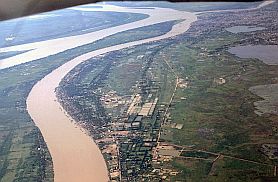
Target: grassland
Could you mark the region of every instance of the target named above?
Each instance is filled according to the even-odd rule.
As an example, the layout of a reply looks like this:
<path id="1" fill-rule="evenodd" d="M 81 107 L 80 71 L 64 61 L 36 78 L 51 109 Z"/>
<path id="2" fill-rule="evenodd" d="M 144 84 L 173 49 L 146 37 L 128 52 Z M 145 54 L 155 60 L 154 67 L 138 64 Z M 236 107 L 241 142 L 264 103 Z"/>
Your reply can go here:
<path id="1" fill-rule="evenodd" d="M 55 55 L 8 69 L 0 70 L 0 100 L 0 157 L 0 181 L 53 181 L 53 172 L 51 158 L 43 139 L 38 129 L 32 121 L 26 110 L 26 99 L 30 90 L 35 83 L 46 75 L 52 70 L 71 59 L 77 56 L 96 49 L 121 43 L 144 38 L 158 35 L 163 33 L 158 29 L 162 28 L 167 31 L 173 22 L 168 22 L 166 23 L 147 27 L 146 29 L 153 32 L 152 34 L 145 34 L 142 28 L 115 35 L 102 40 L 97 44 L 91 44 L 83 46 Z M 12 56 L 7 54 L 3 56 Z M 136 35 L 136 37 L 130 35 Z"/>
<path id="2" fill-rule="evenodd" d="M 100 30 L 103 29 L 143 19 L 147 17 L 147 15 L 139 14 L 124 13 L 112 12 L 82 12 L 74 10 L 68 9 L 64 9 L 66 10 L 61 10 L 44 13 L 34 17 L 27 17 L 15 19 L 7 21 L 2 21 L 0 24 L 1 28 L 0 41 L 1 42 L 0 47 L 4 47 L 8 46 L 15 45 L 37 41 L 49 40 L 50 39 L 70 36 L 82 34 Z M 6 41 L 6 37 L 17 37 L 11 41 Z"/>
<path id="3" fill-rule="evenodd" d="M 90 84 L 98 75 L 100 80 L 105 78 L 104 84 L 106 88 L 116 90 L 120 95 L 131 94 L 130 88 L 141 78 L 144 71 L 144 65 L 149 58 L 153 59 L 150 69 L 154 80 L 159 83 L 160 90 L 158 94 L 160 106 L 168 103 L 174 90 L 176 75 L 188 81 L 188 88 L 178 88 L 173 101 L 170 106 L 169 122 L 173 122 L 184 125 L 181 129 L 175 129 L 166 124 L 163 126 L 161 140 L 189 150 L 165 165 L 181 172 L 176 176 L 172 176 L 171 180 L 205 181 L 252 181 L 277 180 L 273 177 L 273 166 L 277 165 L 277 161 L 271 160 L 260 152 L 261 145 L 265 143 L 277 143 L 277 122 L 278 116 L 273 114 L 266 114 L 259 116 L 254 113 L 254 102 L 262 99 L 248 91 L 250 87 L 262 84 L 271 84 L 277 82 L 278 66 L 269 66 L 257 60 L 237 58 L 226 51 L 227 47 L 239 43 L 245 36 L 232 34 L 224 31 L 219 27 L 210 32 L 201 34 L 197 39 L 189 33 L 185 37 L 181 36 L 159 49 L 159 53 L 148 52 L 149 47 L 139 47 L 137 51 L 127 53 L 131 55 L 119 57 L 119 63 L 116 67 L 113 63 L 116 53 L 106 62 L 97 64 L 92 60 L 90 67 L 96 66 L 94 72 L 87 71 L 84 77 L 78 79 L 82 80 L 79 84 L 80 88 Z M 53 56 L 5 70 L 0 70 L 0 181 L 53 181 L 51 158 L 38 129 L 34 125 L 26 110 L 25 100 L 33 85 L 52 70 L 69 60 L 84 53 L 104 47 L 163 34 L 176 22 L 167 22 L 161 24 L 123 32 L 91 44 L 79 47 Z M 79 105 L 84 111 L 91 106 L 92 101 L 85 97 L 85 100 L 80 100 Z M 106 73 L 101 74 L 103 64 L 109 71 L 109 79 Z M 148 58 L 137 63 L 136 59 L 144 56 Z M 225 83 L 218 83 L 219 78 L 225 79 Z M 10 55 L 4 53 L 2 58 Z M 81 93 L 88 96 L 86 92 Z"/>
<path id="4" fill-rule="evenodd" d="M 1 154 L 0 177 L 1 181 L 53 181 L 53 172 L 51 158 L 49 153 L 38 128 L 34 124 L 31 119 L 26 110 L 26 99 L 32 87 L 35 83 L 46 75 L 52 70 L 74 57 L 78 54 L 79 50 L 72 50 L 60 54 L 11 68 L 0 71 L 1 76 L 0 81 L 1 98 L 0 107 L 1 112 L 0 117 L 0 128 L 1 132 L 0 137 L 0 150 Z"/>
<path id="5" fill-rule="evenodd" d="M 19 66 L 22 68 L 15 68 L 1 71 L 1 84 L 0 88 L 1 92 L 1 101 L 0 106 L 1 110 L 0 123 L 1 127 L 0 150 L 1 155 L 0 176 L 1 181 L 51 181 L 53 177 L 51 158 L 38 129 L 34 125 L 26 110 L 26 106 L 25 102 L 28 92 L 34 83 L 38 80 L 45 70 L 47 68 L 40 67 L 26 68 L 23 66 Z M 37 75 L 33 77 L 32 72 Z"/>
<path id="6" fill-rule="evenodd" d="M 189 179 L 187 181 L 249 181 L 274 180 L 277 178 L 272 178 L 274 169 L 274 165 L 277 165 L 277 161 L 271 160 L 260 151 L 261 145 L 265 143 L 277 143 L 278 136 L 276 128 L 277 122 L 276 123 L 277 115 L 271 114 L 258 115 L 254 112 L 255 108 L 253 103 L 261 99 L 248 90 L 249 88 L 256 85 L 276 83 L 276 79 L 278 72 L 278 66 L 269 66 L 258 60 L 237 58 L 226 51 L 227 46 L 235 45 L 242 37 L 242 35 L 234 35 L 221 30 L 216 30 L 209 34 L 201 36 L 197 41 L 189 38 L 186 38 L 175 45 L 165 48 L 158 59 L 165 59 L 165 54 L 170 55 L 166 59 L 180 78 L 188 78 L 188 88 L 178 88 L 170 108 L 170 120 L 176 123 L 183 124 L 182 129 L 172 129 L 169 124 L 164 125 L 161 139 L 182 147 L 193 149 L 194 152 L 190 154 L 186 153 L 183 157 L 191 157 L 191 159 L 185 158 L 177 158 L 172 163 L 173 167 L 183 172 L 177 176 L 173 177 L 173 180 Z M 202 151 L 215 154 L 222 157 L 207 160 L 207 157 L 198 151 Z M 225 79 L 224 83 L 217 82 L 221 78 Z M 161 92 L 169 92 L 166 89 Z M 202 159 L 192 159 L 196 157 Z"/>
<path id="7" fill-rule="evenodd" d="M 169 121 L 183 125 L 182 129 L 175 129 L 166 124 L 162 126 L 161 140 L 185 148 L 189 148 L 192 152 L 185 152 L 171 162 L 164 164 L 180 171 L 179 175 L 171 177 L 171 180 L 206 181 L 255 181 L 276 180 L 273 176 L 274 167 L 278 161 L 271 160 L 260 152 L 261 145 L 265 143 L 277 143 L 277 130 L 275 129 L 277 116 L 271 114 L 260 116 L 254 113 L 255 109 L 253 103 L 261 99 L 249 91 L 250 87 L 257 85 L 275 83 L 275 79 L 278 72 L 278 67 L 266 65 L 262 61 L 251 59 L 240 59 L 227 52 L 227 48 L 241 41 L 244 36 L 231 34 L 220 28 L 196 38 L 189 37 L 180 37 L 162 46 L 165 47 L 154 54 L 153 60 L 150 70 L 155 81 L 159 83 L 159 106 L 166 105 L 170 99 L 176 83 L 176 75 L 188 81 L 188 88 L 178 88 L 173 101 L 170 106 L 170 114 Z M 137 51 L 131 52 L 122 57 L 115 54 L 118 65 L 111 69 L 105 83 L 107 89 L 115 90 L 122 95 L 131 93 L 130 88 L 141 78 L 142 70 L 142 62 L 135 59 L 141 56 Z M 224 79 L 225 83 L 217 83 L 220 78 Z M 145 51 L 143 47 L 141 51 Z"/>

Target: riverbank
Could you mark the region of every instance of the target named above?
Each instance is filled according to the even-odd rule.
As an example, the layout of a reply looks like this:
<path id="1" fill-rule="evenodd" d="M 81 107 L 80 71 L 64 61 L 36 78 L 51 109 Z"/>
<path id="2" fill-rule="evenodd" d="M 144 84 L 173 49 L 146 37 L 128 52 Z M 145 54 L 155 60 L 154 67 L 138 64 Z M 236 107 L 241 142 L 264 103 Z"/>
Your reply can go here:
<path id="1" fill-rule="evenodd" d="M 147 39 L 127 43 L 96 50 L 80 56 L 66 63 L 53 71 L 36 84 L 31 91 L 27 99 L 27 108 L 30 115 L 36 124 L 40 129 L 43 135 L 52 156 L 54 168 L 54 181 L 108 181 L 108 176 L 105 162 L 98 147 L 89 136 L 85 133 L 81 127 L 77 126 L 73 120 L 62 108 L 56 96 L 55 91 L 61 81 L 69 71 L 82 62 L 96 56 L 110 52 L 142 44 L 172 37 L 180 34 L 188 30 L 191 23 L 197 20 L 196 16 L 190 13 L 161 8 L 153 12 L 150 10 L 139 10 L 144 12 L 150 16 L 148 19 L 148 24 L 154 24 L 165 21 L 174 20 L 184 20 L 177 24 L 167 33 L 163 35 Z M 128 25 L 127 27 L 115 28 L 115 27 L 106 29 L 101 32 L 94 32 L 95 39 L 100 39 L 115 33 L 132 29 Z M 141 21 L 133 22 L 132 28 L 137 28 L 145 26 Z M 125 9 L 120 12 L 133 12 L 133 9 Z M 170 12 L 174 13 L 171 17 L 166 14 Z M 165 16 L 158 16 L 159 13 Z"/>

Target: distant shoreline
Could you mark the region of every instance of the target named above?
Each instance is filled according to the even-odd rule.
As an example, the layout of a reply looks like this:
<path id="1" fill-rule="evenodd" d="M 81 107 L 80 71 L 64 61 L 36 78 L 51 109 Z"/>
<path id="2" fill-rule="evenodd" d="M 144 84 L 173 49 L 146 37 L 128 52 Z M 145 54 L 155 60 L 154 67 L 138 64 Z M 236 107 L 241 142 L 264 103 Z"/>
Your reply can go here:
<path id="1" fill-rule="evenodd" d="M 160 8 L 152 13 L 153 9 L 136 9 L 139 11 L 148 11 L 145 13 L 151 16 L 145 20 L 150 24 L 155 24 L 158 22 L 173 20 L 184 20 L 173 26 L 172 30 L 163 35 L 155 37 L 127 43 L 117 45 L 93 51 L 75 58 L 54 70 L 37 83 L 32 89 L 27 99 L 27 108 L 30 115 L 41 131 L 46 142 L 53 160 L 54 172 L 54 181 L 94 181 L 98 182 L 103 181 L 108 181 L 108 177 L 106 165 L 102 155 L 99 149 L 90 136 L 87 135 L 82 128 L 73 122 L 73 120 L 62 107 L 57 98 L 55 91 L 61 81 L 66 75 L 71 70 L 80 63 L 89 59 L 95 56 L 122 49 L 142 44 L 169 38 L 183 33 L 189 29 L 191 23 L 197 20 L 197 17 L 191 13 L 178 11 L 169 9 Z M 114 27 L 105 29 L 106 35 L 104 34 L 100 37 L 105 37 L 110 35 L 111 31 L 120 32 L 127 30 L 125 29 L 118 30 Z M 143 27 L 142 20 L 133 23 L 133 28 Z M 121 8 L 121 12 L 132 12 L 135 10 L 128 8 Z M 158 16 L 158 12 L 164 14 L 165 18 Z M 172 16 L 166 16 L 172 13 Z"/>
<path id="2" fill-rule="evenodd" d="M 95 35 L 94 41 L 101 39 L 113 34 L 128 30 L 172 20 L 183 20 L 174 25 L 170 31 L 163 35 L 155 37 L 126 43 L 99 49 L 79 56 L 71 60 L 54 70 L 37 83 L 32 89 L 27 99 L 27 108 L 30 115 L 41 131 L 46 142 L 53 160 L 54 170 L 54 181 L 108 181 L 108 177 L 106 165 L 100 150 L 90 137 L 84 132 L 82 128 L 76 125 L 71 117 L 66 114 L 60 103 L 56 101 L 57 97 L 55 91 L 64 77 L 77 65 L 93 57 L 113 51 L 119 50 L 143 44 L 173 37 L 186 32 L 190 27 L 191 23 L 197 20 L 197 13 L 192 13 L 179 11 L 165 8 L 143 9 L 124 8 L 115 6 L 108 5 L 103 8 L 75 8 L 76 10 L 85 11 L 136 12 L 150 15 L 146 19 L 123 25 L 106 29 L 91 33 L 90 36 Z M 29 58 L 33 60 L 37 59 L 36 52 L 49 43 L 55 47 L 55 40 L 50 40 L 40 43 L 32 43 L 35 52 L 30 51 Z M 53 52 L 44 52 L 40 58 L 70 49 L 66 40 L 59 40 L 67 43 L 63 46 Z M 68 38 L 73 47 L 79 44 L 77 40 Z M 86 37 L 83 35 L 81 41 L 87 42 Z M 23 45 L 23 51 L 30 45 Z M 16 48 L 21 46 L 13 46 Z"/>

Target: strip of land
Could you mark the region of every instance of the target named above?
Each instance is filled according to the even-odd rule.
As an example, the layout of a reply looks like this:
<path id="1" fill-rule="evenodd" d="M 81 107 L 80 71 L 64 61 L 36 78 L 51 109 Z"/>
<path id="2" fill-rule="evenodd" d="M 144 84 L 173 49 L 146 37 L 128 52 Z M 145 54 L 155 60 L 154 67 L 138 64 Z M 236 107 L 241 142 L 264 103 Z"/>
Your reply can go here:
<path id="1" fill-rule="evenodd" d="M 92 140 L 82 129 L 82 128 L 76 125 L 73 120 L 62 108 L 56 97 L 55 90 L 61 81 L 69 71 L 82 62 L 96 56 L 110 52 L 150 42 L 168 38 L 182 33 L 189 29 L 191 23 L 197 20 L 195 15 L 186 12 L 182 12 L 166 9 L 159 9 L 153 12 L 148 9 L 145 13 L 149 15 L 148 24 L 155 24 L 162 21 L 169 21 L 167 13 L 171 10 L 176 14 L 170 16 L 170 19 L 183 20 L 183 21 L 173 26 L 172 30 L 163 35 L 152 38 L 136 41 L 118 45 L 97 50 L 80 56 L 66 63 L 53 71 L 36 84 L 31 91 L 27 99 L 27 108 L 29 113 L 36 124 L 40 129 L 50 151 L 53 160 L 54 170 L 54 181 L 108 181 L 108 177 L 105 162 L 97 146 Z M 131 28 L 128 25 L 127 27 L 109 28 L 99 32 L 94 33 L 95 40 L 114 34 L 120 31 L 125 31 Z M 145 26 L 141 21 L 132 23 L 134 28 Z M 134 9 L 126 9 L 125 12 L 134 12 Z M 165 18 L 161 16 L 158 19 L 158 12 L 166 17 Z M 35 54 L 34 57 L 30 57 L 30 60 L 36 59 Z M 66 40 L 64 44 L 69 44 Z"/>
<path id="2" fill-rule="evenodd" d="M 177 27 L 172 31 L 176 31 L 175 29 L 183 28 L 182 32 L 186 31 L 189 27 L 189 23 L 196 20 L 196 16 L 193 14 L 188 12 L 184 12 L 166 8 L 140 9 L 134 9 L 126 8 L 110 5 L 103 5 L 103 8 L 73 8 L 74 10 L 79 11 L 94 11 L 115 12 L 130 13 L 145 14 L 150 16 L 145 19 L 122 25 L 116 26 L 111 28 L 85 34 L 60 38 L 43 41 L 1 48 L 0 52 L 21 51 L 27 51 L 27 52 L 3 59 L 1 60 L 0 65 L 0 69 L 3 69 L 43 58 L 63 52 L 67 50 L 91 43 L 117 33 L 137 28 L 156 24 L 169 21 L 180 20 L 185 20 L 175 26 Z"/>
<path id="3" fill-rule="evenodd" d="M 55 90 L 67 73 L 80 63 L 95 56 L 137 45 L 172 37 L 187 31 L 191 23 L 197 19 L 194 14 L 167 9 L 157 8 L 149 9 L 140 10 L 140 13 L 148 14 L 150 18 L 133 23 L 107 29 L 80 36 L 74 36 L 65 38 L 22 45 L 5 48 L 0 51 L 4 52 L 26 50 L 32 50 L 25 53 L 12 57 L 6 59 L 5 62 L 11 65 L 1 65 L 6 68 L 26 62 L 35 60 L 59 53 L 72 48 L 90 43 L 116 33 L 148 25 L 156 24 L 162 22 L 174 20 L 183 20 L 174 26 L 172 30 L 164 35 L 152 38 L 132 42 L 97 50 L 83 55 L 76 58 L 56 69 L 44 78 L 34 86 L 27 100 L 28 110 L 29 113 L 41 131 L 49 148 L 53 159 L 55 176 L 55 181 L 108 181 L 105 163 L 97 146 L 93 143 L 91 138 L 80 127 L 75 124 L 72 118 L 68 116 L 57 101 Z M 127 9 L 123 8 L 117 11 L 117 6 L 104 11 L 129 12 L 134 12 L 139 9 Z M 18 62 L 19 58 L 24 58 L 24 62 Z M 45 47 L 51 47 L 50 49 L 44 50 Z M 84 11 L 83 7 L 81 10 Z"/>

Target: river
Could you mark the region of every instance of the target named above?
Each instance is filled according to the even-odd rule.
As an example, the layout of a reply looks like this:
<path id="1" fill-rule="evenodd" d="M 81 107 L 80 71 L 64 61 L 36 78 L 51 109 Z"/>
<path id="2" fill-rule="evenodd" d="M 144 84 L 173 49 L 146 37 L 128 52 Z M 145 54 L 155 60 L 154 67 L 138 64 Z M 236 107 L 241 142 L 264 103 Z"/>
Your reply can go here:
<path id="1" fill-rule="evenodd" d="M 3 60 L 0 69 L 3 69 L 27 62 L 32 61 L 52 55 L 83 45 L 93 42 L 114 34 L 128 30 L 173 20 L 181 20 L 178 24 L 174 25 L 170 31 L 164 35 L 104 48 L 81 55 L 71 60 L 54 70 L 37 83 L 34 86 L 29 94 L 26 102 L 28 112 L 40 130 L 43 136 L 52 157 L 54 169 L 54 182 L 95 182 L 109 181 L 106 165 L 101 152 L 93 141 L 80 126 L 78 126 L 57 101 L 57 97 L 55 91 L 61 81 L 66 75 L 70 71 L 76 66 L 82 62 L 87 60 L 93 57 L 113 51 L 122 49 L 146 43 L 165 39 L 176 36 L 185 32 L 189 29 L 191 23 L 197 20 L 196 13 L 184 12 L 166 8 L 141 9 L 135 8 L 127 8 L 109 5 L 103 5 L 103 8 L 92 8 L 88 7 L 82 8 L 72 8 L 78 11 L 106 11 L 123 12 L 147 14 L 149 17 L 145 19 L 130 23 L 86 34 L 26 44 L 3 48 L 0 49 L 0 52 L 19 51 L 28 51 L 26 52 Z"/>
<path id="2" fill-rule="evenodd" d="M 167 9 L 159 8 L 159 11 L 147 9 L 140 9 L 141 13 L 149 14 L 149 18 L 145 19 L 144 24 L 140 21 L 135 22 L 128 26 L 125 25 L 106 29 L 102 31 L 94 32 L 89 34 L 96 40 L 106 37 L 113 34 L 133 28 L 138 28 L 146 25 L 147 24 L 154 24 L 175 19 L 183 21 L 173 26 L 171 31 L 163 35 L 156 37 L 127 43 L 109 47 L 90 52 L 83 55 L 79 56 L 56 69 L 39 81 L 32 89 L 27 99 L 27 108 L 30 115 L 42 133 L 52 157 L 54 168 L 54 181 L 59 182 L 69 181 L 96 182 L 108 181 L 108 174 L 105 162 L 101 153 L 97 146 L 81 127 L 78 126 L 57 101 L 55 90 L 61 81 L 69 71 L 82 62 L 87 60 L 90 58 L 113 51 L 130 47 L 175 36 L 184 32 L 187 31 L 191 23 L 197 20 L 197 18 L 194 14 Z M 129 8 L 127 9 L 122 8 L 121 12 L 134 12 L 134 10 Z M 173 13 L 172 16 L 168 16 L 169 11 Z M 37 58 L 35 57 L 30 57 L 29 61 Z M 53 53 L 47 53 L 50 55 Z M 158 14 L 160 15 L 158 19 Z"/>
<path id="3" fill-rule="evenodd" d="M 141 9 L 135 8 L 127 8 L 111 5 L 103 5 L 103 8 L 87 7 L 82 7 L 71 8 L 72 10 L 81 11 L 94 11 L 117 12 L 130 13 L 145 14 L 149 16 L 149 17 L 141 20 L 105 29 L 89 33 L 78 35 L 66 37 L 31 43 L 19 45 L 8 47 L 0 48 L 0 52 L 25 51 L 24 53 L 14 56 L 6 58 L 1 60 L 0 65 L 0 69 L 4 69 L 24 63 L 44 58 L 48 56 L 57 54 L 65 51 L 71 49 L 94 42 L 101 39 L 114 34 L 133 29 L 145 26 L 153 25 L 159 23 L 170 21 L 188 19 L 186 22 L 191 22 L 191 18 L 196 19 L 196 16 L 188 12 L 184 12 L 166 8 Z M 187 26 L 183 27 L 186 29 Z"/>

